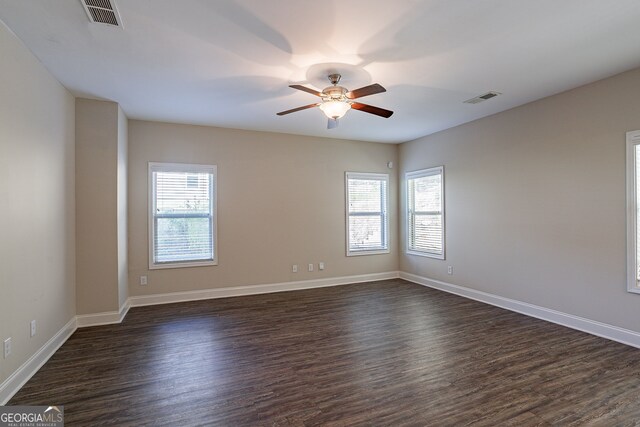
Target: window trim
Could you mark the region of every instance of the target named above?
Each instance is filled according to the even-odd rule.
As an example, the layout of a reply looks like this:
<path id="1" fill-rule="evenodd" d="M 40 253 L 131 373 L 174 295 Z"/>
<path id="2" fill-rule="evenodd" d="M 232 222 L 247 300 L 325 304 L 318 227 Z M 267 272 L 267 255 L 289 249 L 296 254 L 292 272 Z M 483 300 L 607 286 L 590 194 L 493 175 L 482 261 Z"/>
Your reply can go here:
<path id="1" fill-rule="evenodd" d="M 148 266 L 149 270 L 178 268 L 195 267 L 218 265 L 217 206 L 217 165 L 209 165 L 178 163 L 148 162 L 148 204 L 147 209 L 148 231 Z M 210 199 L 212 219 L 211 224 L 212 228 L 213 256 L 213 260 L 201 261 L 185 261 L 171 262 L 158 264 L 154 263 L 154 246 L 155 224 L 153 211 L 155 206 L 153 172 L 179 172 L 208 173 L 212 175 L 213 183 L 210 189 L 211 193 Z"/>
<path id="2" fill-rule="evenodd" d="M 636 167 L 640 167 L 636 164 L 635 147 L 640 145 L 640 130 L 626 132 L 626 166 L 627 220 L 627 291 L 633 293 L 640 293 L 640 285 L 637 276 L 637 230 L 638 225 L 636 219 L 638 205 L 638 201 L 636 196 L 637 192 L 638 183 L 636 179 Z"/>
<path id="3" fill-rule="evenodd" d="M 445 193 L 445 187 L 444 166 L 438 166 L 429 168 L 406 172 L 405 177 L 406 198 L 405 199 L 406 221 L 405 235 L 406 241 L 406 254 L 419 256 L 442 260 L 446 260 L 446 238 Z M 409 180 L 420 178 L 428 176 L 438 175 L 439 173 L 441 176 L 441 208 L 440 213 L 442 217 L 442 253 L 440 254 L 431 252 L 415 250 L 410 248 L 410 238 L 409 234 L 412 211 L 409 205 Z"/>
<path id="4" fill-rule="evenodd" d="M 346 220 L 345 224 L 346 250 L 346 256 L 360 256 L 386 254 L 390 253 L 389 234 L 389 187 L 390 181 L 389 174 L 379 173 L 351 172 L 346 171 L 345 174 L 345 214 Z M 361 179 L 386 181 L 386 203 L 381 213 L 383 219 L 382 223 L 383 231 L 382 236 L 385 248 L 371 250 L 367 249 L 353 250 L 350 247 L 350 235 L 349 220 L 350 216 L 349 209 L 349 179 Z"/>

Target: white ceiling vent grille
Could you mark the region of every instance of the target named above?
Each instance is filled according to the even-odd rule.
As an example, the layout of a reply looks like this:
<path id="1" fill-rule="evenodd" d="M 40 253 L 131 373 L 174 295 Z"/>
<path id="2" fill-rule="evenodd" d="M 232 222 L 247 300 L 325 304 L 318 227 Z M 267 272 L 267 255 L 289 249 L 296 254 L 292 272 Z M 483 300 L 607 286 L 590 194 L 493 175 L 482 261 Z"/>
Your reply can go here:
<path id="1" fill-rule="evenodd" d="M 91 22 L 105 24 L 113 26 L 122 26 L 122 21 L 113 1 L 114 0 L 81 0 L 87 14 Z"/>
<path id="2" fill-rule="evenodd" d="M 501 93 L 491 91 L 479 96 L 464 101 L 464 103 L 473 104 L 475 104 L 486 101 L 499 95 L 501 95 Z"/>

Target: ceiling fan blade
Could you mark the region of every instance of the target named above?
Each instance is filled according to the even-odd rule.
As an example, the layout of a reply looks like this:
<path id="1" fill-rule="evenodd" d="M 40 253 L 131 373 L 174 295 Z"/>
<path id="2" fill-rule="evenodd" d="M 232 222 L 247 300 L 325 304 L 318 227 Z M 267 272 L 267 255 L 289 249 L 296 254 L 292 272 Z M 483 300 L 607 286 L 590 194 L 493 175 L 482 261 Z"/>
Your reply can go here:
<path id="1" fill-rule="evenodd" d="M 365 104 L 359 103 L 352 103 L 351 106 L 354 109 L 366 112 L 372 114 L 380 116 L 385 118 L 389 118 L 393 113 L 393 111 L 388 110 L 373 106 Z"/>
<path id="2" fill-rule="evenodd" d="M 354 99 L 375 94 L 379 93 L 386 92 L 386 89 L 379 84 L 376 83 L 371 85 L 360 88 L 346 93 L 346 97 L 350 99 Z"/>
<path id="3" fill-rule="evenodd" d="M 337 128 L 339 124 L 339 120 L 336 118 L 329 118 L 328 120 L 327 129 L 332 129 Z"/>
<path id="4" fill-rule="evenodd" d="M 315 104 L 310 104 L 305 106 L 299 107 L 292 109 L 276 113 L 280 116 L 284 115 L 303 110 L 310 108 L 316 107 L 320 105 L 320 103 L 313 103 Z"/>
<path id="5" fill-rule="evenodd" d="M 290 85 L 289 87 L 299 90 L 307 92 L 317 96 L 322 96 L 322 93 L 314 89 L 310 88 L 300 85 Z"/>

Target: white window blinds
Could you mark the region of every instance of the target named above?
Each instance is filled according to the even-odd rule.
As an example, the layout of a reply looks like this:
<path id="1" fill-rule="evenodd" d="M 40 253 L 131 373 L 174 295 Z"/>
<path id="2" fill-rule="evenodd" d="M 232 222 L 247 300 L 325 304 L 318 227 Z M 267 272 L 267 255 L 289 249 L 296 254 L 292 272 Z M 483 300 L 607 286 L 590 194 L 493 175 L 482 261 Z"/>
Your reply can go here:
<path id="1" fill-rule="evenodd" d="M 407 188 L 407 252 L 414 254 L 444 259 L 444 214 L 443 191 L 443 166 L 412 172 L 406 174 Z"/>
<path id="2" fill-rule="evenodd" d="M 347 221 L 347 255 L 361 255 L 388 252 L 388 221 L 387 217 L 388 203 L 388 175 L 384 174 L 346 172 Z"/>
<path id="3" fill-rule="evenodd" d="M 626 171 L 627 189 L 627 289 L 629 292 L 640 293 L 640 182 L 640 130 L 627 133 Z"/>
<path id="4" fill-rule="evenodd" d="M 150 208 L 150 268 L 216 264 L 216 251 L 215 226 L 216 222 L 215 207 L 216 166 L 151 163 L 150 168 Z"/>

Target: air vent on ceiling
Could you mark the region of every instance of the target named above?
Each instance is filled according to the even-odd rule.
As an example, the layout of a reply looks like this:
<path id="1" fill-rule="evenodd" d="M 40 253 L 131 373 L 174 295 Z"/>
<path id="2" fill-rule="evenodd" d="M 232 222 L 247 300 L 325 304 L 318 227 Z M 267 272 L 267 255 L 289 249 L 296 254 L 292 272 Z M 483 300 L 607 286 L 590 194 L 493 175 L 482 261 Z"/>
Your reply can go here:
<path id="1" fill-rule="evenodd" d="M 490 99 L 495 97 L 501 94 L 502 93 L 491 91 L 479 96 L 464 101 L 464 103 L 472 104 L 476 104 Z"/>
<path id="2" fill-rule="evenodd" d="M 81 0 L 87 14 L 91 22 L 105 24 L 115 26 L 122 26 L 122 21 L 113 1 L 114 0 Z"/>

